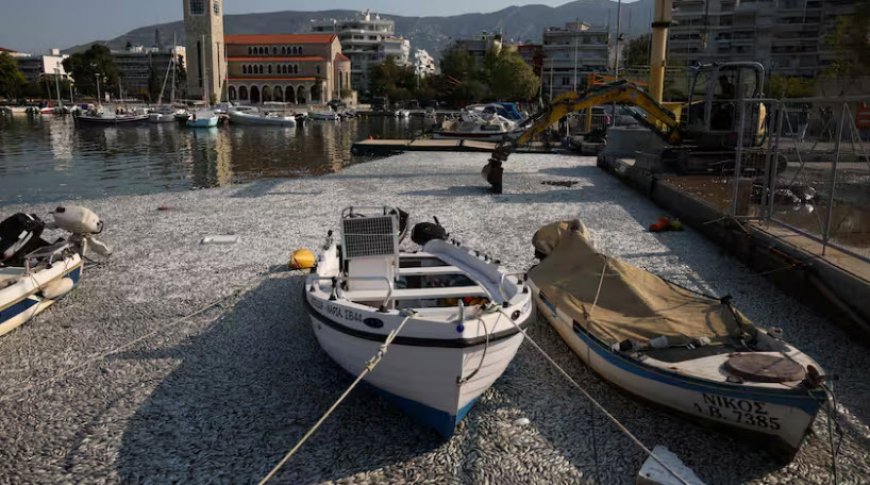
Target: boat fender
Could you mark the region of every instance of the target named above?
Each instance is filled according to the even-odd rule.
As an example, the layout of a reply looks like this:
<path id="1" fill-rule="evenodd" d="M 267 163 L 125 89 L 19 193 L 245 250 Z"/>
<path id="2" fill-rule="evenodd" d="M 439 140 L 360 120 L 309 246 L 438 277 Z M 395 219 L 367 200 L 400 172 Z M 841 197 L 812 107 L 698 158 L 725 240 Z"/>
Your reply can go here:
<path id="1" fill-rule="evenodd" d="M 314 268 L 316 264 L 316 258 L 313 252 L 306 248 L 300 248 L 293 252 L 289 261 L 288 266 L 292 270 L 310 269 Z"/>
<path id="2" fill-rule="evenodd" d="M 58 206 L 52 214 L 58 228 L 62 229 L 74 234 L 97 234 L 101 232 L 103 228 L 103 223 L 97 215 L 89 209 L 78 206 Z"/>
<path id="3" fill-rule="evenodd" d="M 54 300 L 59 298 L 67 294 L 74 288 L 75 284 L 71 278 L 66 277 L 61 279 L 50 282 L 42 289 L 42 294 L 45 299 Z"/>

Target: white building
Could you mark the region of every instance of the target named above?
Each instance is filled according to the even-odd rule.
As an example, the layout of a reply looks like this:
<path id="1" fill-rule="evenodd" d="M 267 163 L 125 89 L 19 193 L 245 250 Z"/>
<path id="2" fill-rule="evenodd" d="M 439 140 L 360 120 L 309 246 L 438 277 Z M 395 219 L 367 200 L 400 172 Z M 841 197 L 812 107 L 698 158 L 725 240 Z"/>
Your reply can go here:
<path id="1" fill-rule="evenodd" d="M 582 22 L 572 22 L 566 24 L 564 28 L 548 28 L 543 35 L 543 59 L 542 80 L 544 96 L 554 98 L 566 92 L 585 90 L 589 75 L 595 72 L 606 72 L 609 64 L 610 35 L 608 29 L 602 27 L 596 28 Z"/>
<path id="2" fill-rule="evenodd" d="M 434 59 L 426 50 L 417 49 L 414 54 L 414 67 L 416 76 L 423 78 L 439 74 L 438 73 L 438 69 Z"/>
<path id="3" fill-rule="evenodd" d="M 408 65 L 410 54 L 410 42 L 394 34 L 395 24 L 393 20 L 383 19 L 378 15 L 366 11 L 351 19 L 330 19 L 312 20 L 312 31 L 319 33 L 335 33 L 339 38 L 343 54 L 351 59 L 351 84 L 353 89 L 363 92 L 369 91 L 369 74 L 371 67 L 380 63 L 391 55 L 400 64 Z"/>
<path id="4" fill-rule="evenodd" d="M 62 64 L 63 60 L 69 57 L 68 55 L 62 55 L 59 49 L 51 49 L 48 55 L 34 55 L 23 53 L 10 53 L 17 60 L 19 69 L 27 80 L 29 82 L 33 82 L 38 81 L 45 76 L 52 76 L 59 75 L 63 79 L 67 78 L 67 74 Z"/>

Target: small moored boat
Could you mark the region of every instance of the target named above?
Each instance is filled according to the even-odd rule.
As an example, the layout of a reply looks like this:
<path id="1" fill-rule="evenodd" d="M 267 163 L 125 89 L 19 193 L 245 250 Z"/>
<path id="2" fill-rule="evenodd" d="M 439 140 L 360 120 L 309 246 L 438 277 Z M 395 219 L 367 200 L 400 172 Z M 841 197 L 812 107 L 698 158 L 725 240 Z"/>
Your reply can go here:
<path id="1" fill-rule="evenodd" d="M 39 237 L 47 225 L 35 215 L 22 213 L 16 214 L 0 222 L 0 336 L 10 332 L 45 310 L 76 287 L 81 279 L 83 267 L 82 258 L 86 250 L 90 248 L 101 254 L 109 254 L 108 248 L 92 237 L 103 230 L 103 222 L 92 212 L 82 207 L 58 207 L 53 214 L 55 226 L 73 233 L 68 239 L 50 243 Z"/>
<path id="2" fill-rule="evenodd" d="M 236 110 L 229 110 L 229 119 L 231 123 L 246 125 L 267 125 L 274 126 L 295 127 L 297 123 L 296 116 L 284 116 L 272 113 L 248 113 Z"/>
<path id="3" fill-rule="evenodd" d="M 218 124 L 219 118 L 217 114 L 211 111 L 199 111 L 192 114 L 185 122 L 187 127 L 196 128 L 209 128 L 216 127 Z"/>
<path id="4" fill-rule="evenodd" d="M 552 224 L 542 228 L 533 236 L 536 255 L 543 260 L 527 274 L 539 310 L 570 348 L 588 365 L 606 380 L 645 400 L 699 420 L 754 434 L 773 442 L 774 448 L 790 457 L 798 450 L 827 396 L 822 386 L 821 367 L 807 355 L 780 339 L 778 331 L 758 328 L 730 304 L 730 298 L 716 298 L 691 291 L 624 262 L 597 252 L 589 241 L 584 227 L 577 221 Z"/>
<path id="5" fill-rule="evenodd" d="M 340 119 L 338 113 L 330 111 L 314 111 L 307 114 L 307 119 L 311 120 L 330 121 L 336 121 Z"/>
<path id="6" fill-rule="evenodd" d="M 531 295 L 521 278 L 505 272 L 496 261 L 447 240 L 440 226 L 424 222 L 415 226 L 412 239 L 423 248 L 418 252 L 399 251 L 404 213 L 394 208 L 347 208 L 342 212 L 340 240 L 333 240 L 331 230 L 327 243 L 318 258 L 316 272 L 309 275 L 304 286 L 304 294 L 316 338 L 326 353 L 350 374 L 359 374 L 386 339 L 406 318 L 410 319 L 395 339 L 381 362 L 365 380 L 413 418 L 449 437 L 480 395 L 499 378 L 515 355 L 524 337 L 517 329 L 526 325 L 533 314 Z"/>

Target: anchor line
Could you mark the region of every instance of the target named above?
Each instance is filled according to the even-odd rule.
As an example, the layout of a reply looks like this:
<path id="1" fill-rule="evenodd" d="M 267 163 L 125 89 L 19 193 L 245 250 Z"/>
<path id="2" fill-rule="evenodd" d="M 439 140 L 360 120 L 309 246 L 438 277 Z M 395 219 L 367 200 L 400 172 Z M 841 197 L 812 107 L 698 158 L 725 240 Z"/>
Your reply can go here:
<path id="1" fill-rule="evenodd" d="M 259 485 L 264 485 L 276 476 L 278 472 L 295 454 L 302 446 L 319 428 L 325 421 L 349 395 L 358 384 L 370 373 L 376 368 L 386 354 L 389 347 L 403 328 L 407 324 L 417 312 L 408 311 L 404 320 L 393 330 L 388 334 L 383 344 L 380 345 L 376 354 L 370 358 L 360 373 L 351 384 L 327 410 L 320 418 L 297 442 L 291 450 L 259 481 Z"/>
<path id="2" fill-rule="evenodd" d="M 544 356 L 547 361 L 552 365 L 602 413 L 606 417 L 624 434 L 633 442 L 645 453 L 676 479 L 684 485 L 692 485 L 657 456 L 637 437 L 599 402 L 554 360 L 550 357 L 548 353 L 519 326 L 509 315 L 505 314 L 501 306 L 494 306 L 492 311 L 496 311 L 505 316 L 533 347 Z"/>
<path id="3" fill-rule="evenodd" d="M 160 333 L 167 329 L 201 314 L 219 305 L 230 298 L 238 295 L 244 288 L 238 288 L 228 294 L 213 301 L 200 308 L 194 312 L 172 321 L 148 333 L 130 341 L 118 347 L 93 355 L 80 364 L 65 370 L 50 377 L 32 384 L 17 392 L 5 395 L 0 397 L 0 403 L 12 400 L 25 394 L 35 388 L 50 384 L 66 376 L 79 371 L 94 363 L 102 360 L 109 356 L 124 350 L 151 337 Z"/>

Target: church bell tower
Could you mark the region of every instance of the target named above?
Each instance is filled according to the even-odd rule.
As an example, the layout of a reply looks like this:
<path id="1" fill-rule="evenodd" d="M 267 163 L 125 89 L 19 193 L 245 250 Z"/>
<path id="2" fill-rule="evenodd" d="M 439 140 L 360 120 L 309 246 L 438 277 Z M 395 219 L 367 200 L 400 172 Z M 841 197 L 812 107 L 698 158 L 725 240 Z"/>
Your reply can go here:
<path id="1" fill-rule="evenodd" d="M 187 98 L 192 99 L 199 99 L 219 101 L 222 97 L 222 90 L 226 83 L 226 55 L 224 45 L 224 33 L 221 0 L 183 0 L 186 56 L 187 54 Z"/>

